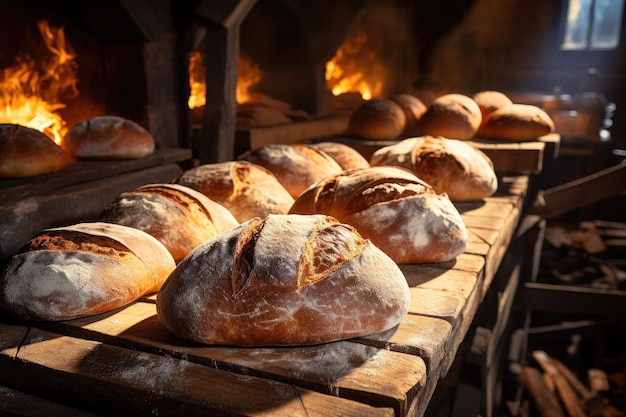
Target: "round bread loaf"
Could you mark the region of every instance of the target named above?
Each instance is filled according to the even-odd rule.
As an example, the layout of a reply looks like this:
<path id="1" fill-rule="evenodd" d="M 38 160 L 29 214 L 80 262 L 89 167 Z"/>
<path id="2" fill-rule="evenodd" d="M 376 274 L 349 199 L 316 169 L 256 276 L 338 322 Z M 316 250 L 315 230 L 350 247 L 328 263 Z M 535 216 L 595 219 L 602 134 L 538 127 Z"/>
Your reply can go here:
<path id="1" fill-rule="evenodd" d="M 397 167 L 382 166 L 350 171 L 330 177 L 317 183 L 296 199 L 289 213 L 298 214 L 310 214 L 319 213 L 335 217 L 341 222 L 354 226 L 364 238 L 371 240 L 374 244 L 399 264 L 447 261 L 454 258 L 465 250 L 468 242 L 468 234 L 460 214 L 446 195 L 438 195 L 433 188 L 407 170 Z"/>
<path id="2" fill-rule="evenodd" d="M 70 158 L 65 151 L 46 135 L 38 130 L 15 124 L 0 124 L 0 178 L 7 178 L 30 177 L 60 171 L 70 163 Z"/>
<path id="3" fill-rule="evenodd" d="M 494 111 L 509 105 L 513 103 L 509 97 L 503 93 L 499 91 L 491 90 L 486 90 L 475 93 L 472 98 L 478 105 L 481 111 L 482 118 L 482 122 L 484 122 L 487 116 Z"/>
<path id="4" fill-rule="evenodd" d="M 391 95 L 389 98 L 401 107 L 405 114 L 406 121 L 402 136 L 407 137 L 418 135 L 419 131 L 418 125 L 419 121 L 428 108 L 419 98 L 410 94 L 402 93 L 400 94 Z"/>
<path id="5" fill-rule="evenodd" d="M 105 208 L 100 218 L 102 222 L 121 224 L 139 229 L 151 235 L 160 241 L 168 250 L 176 262 L 180 261 L 194 248 L 215 235 L 239 224 L 230 211 L 223 206 L 213 201 L 201 193 L 188 187 L 177 184 L 149 184 L 121 194 Z"/>
<path id="6" fill-rule="evenodd" d="M 286 214 L 293 203 L 294 199 L 273 174 L 267 169 L 259 165 L 246 161 L 229 161 L 213 164 L 204 164 L 186 171 L 176 179 L 175 183 L 189 187 L 198 191 L 212 200 L 227 208 L 240 223 L 255 217 L 263 218 L 270 214 Z"/>
<path id="7" fill-rule="evenodd" d="M 333 142 L 320 142 L 316 143 L 308 144 L 315 149 L 323 151 L 336 161 L 343 170 L 360 169 L 369 167 L 369 163 L 367 159 L 352 147 L 341 143 Z"/>
<path id="8" fill-rule="evenodd" d="M 10 259 L 0 279 L 0 305 L 9 313 L 21 319 L 34 320 L 67 320 L 107 312 L 127 304 L 144 295 L 157 292 L 175 266 L 173 258 L 164 246 L 156 239 L 143 231 L 122 225 L 93 222 L 46 230 L 34 237 L 15 255 Z"/>
<path id="9" fill-rule="evenodd" d="M 465 140 L 473 138 L 477 131 L 481 123 L 482 119 L 480 108 L 472 98 L 463 94 L 451 93 L 436 98 L 421 118 L 418 124 L 419 129 L 422 135 L 441 136 L 454 139 Z"/>
<path id="10" fill-rule="evenodd" d="M 350 116 L 348 123 L 348 133 L 352 134 L 360 138 L 374 140 L 395 140 L 401 135 L 405 128 L 406 120 L 405 114 L 401 107 L 393 101 L 388 98 L 380 97 L 362 103 Z"/>
<path id="11" fill-rule="evenodd" d="M 324 152 L 304 144 L 269 144 L 246 152 L 238 158 L 264 167 L 270 171 L 294 199 L 312 184 L 328 176 L 342 171 L 340 165 L 332 158 Z"/>
<path id="12" fill-rule="evenodd" d="M 72 126 L 65 135 L 63 142 L 63 147 L 70 155 L 76 159 L 132 159 L 145 157 L 153 153 L 155 149 L 155 143 L 151 134 L 138 124 L 132 121 L 118 116 L 104 115 L 86 119 Z"/>
<path id="13" fill-rule="evenodd" d="M 192 251 L 171 274 L 157 296 L 157 316 L 166 328 L 179 337 L 202 343 L 253 346 L 282 346 L 318 344 L 380 332 L 396 326 L 408 312 L 410 296 L 406 280 L 396 264 L 370 242 L 359 235 L 353 228 L 327 216 L 270 215 L 264 219 L 255 218 L 217 236 Z"/>
<path id="14" fill-rule="evenodd" d="M 492 112 L 482 124 L 478 133 L 479 137 L 491 139 L 520 140 L 534 139 L 548 134 L 554 132 L 555 128 L 554 122 L 548 114 L 543 110 L 535 105 L 521 104 L 511 104 Z"/>
<path id="15" fill-rule="evenodd" d="M 399 166 L 410 170 L 418 177 L 432 186 L 437 193 L 446 193 L 453 202 L 481 200 L 491 195 L 497 190 L 498 182 L 492 162 L 488 156 L 478 149 L 463 141 L 440 137 L 422 136 L 414 138 L 408 138 L 396 144 L 379 149 L 372 156 L 369 163 L 373 166 Z"/>

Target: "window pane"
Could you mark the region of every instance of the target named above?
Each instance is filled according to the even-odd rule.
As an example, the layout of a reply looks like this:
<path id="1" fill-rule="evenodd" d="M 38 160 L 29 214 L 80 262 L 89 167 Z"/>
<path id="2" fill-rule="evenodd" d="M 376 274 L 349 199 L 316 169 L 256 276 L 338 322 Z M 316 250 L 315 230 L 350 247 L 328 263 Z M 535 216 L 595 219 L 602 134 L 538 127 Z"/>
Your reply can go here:
<path id="1" fill-rule="evenodd" d="M 584 49 L 587 45 L 587 38 L 589 30 L 589 26 L 591 17 L 591 10 L 592 0 L 570 0 L 569 3 L 565 36 L 563 47 L 565 49 Z"/>
<path id="2" fill-rule="evenodd" d="M 594 10 L 591 38 L 591 48 L 613 48 L 618 45 L 623 6 L 623 0 L 596 0 Z"/>

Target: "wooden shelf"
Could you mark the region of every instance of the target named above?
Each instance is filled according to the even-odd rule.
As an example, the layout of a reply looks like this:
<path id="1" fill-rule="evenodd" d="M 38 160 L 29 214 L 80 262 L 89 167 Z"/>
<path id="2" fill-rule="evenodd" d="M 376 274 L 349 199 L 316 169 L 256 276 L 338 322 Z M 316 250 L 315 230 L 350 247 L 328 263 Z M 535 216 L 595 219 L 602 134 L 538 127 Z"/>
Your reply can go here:
<path id="1" fill-rule="evenodd" d="M 482 202 L 457 204 L 469 231 L 470 241 L 467 251 L 452 261 L 434 264 L 400 265 L 411 288 L 410 312 L 396 328 L 375 335 L 313 346 L 273 348 L 245 348 L 222 346 L 205 346 L 184 341 L 170 334 L 156 318 L 155 296 L 145 297 L 130 305 L 110 313 L 72 321 L 24 323 L 8 317 L 0 317 L 0 385 L 100 415 L 126 414 L 167 416 L 184 413 L 213 415 L 318 416 L 419 416 L 423 414 L 439 381 L 449 370 L 456 354 L 514 238 L 528 188 L 529 177 L 524 175 L 501 177 L 498 193 Z"/>

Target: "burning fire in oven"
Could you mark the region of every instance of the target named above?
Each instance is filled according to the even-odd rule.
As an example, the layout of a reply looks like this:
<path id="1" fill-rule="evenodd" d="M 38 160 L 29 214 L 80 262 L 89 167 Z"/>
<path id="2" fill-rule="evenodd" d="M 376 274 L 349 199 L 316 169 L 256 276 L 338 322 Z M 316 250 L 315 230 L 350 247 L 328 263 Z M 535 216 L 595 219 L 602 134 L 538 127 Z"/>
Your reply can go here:
<path id="1" fill-rule="evenodd" d="M 335 55 L 326 65 L 326 72 L 325 77 L 328 88 L 334 96 L 349 93 L 359 93 L 364 100 L 369 100 L 382 94 L 385 80 L 388 74 L 388 69 L 382 64 L 382 60 L 377 55 L 376 50 L 369 45 L 368 35 L 362 30 L 356 30 L 353 35 L 349 36 L 337 51 Z"/>
<path id="2" fill-rule="evenodd" d="M 188 101 L 188 107 L 192 109 L 204 106 L 206 101 L 205 65 L 202 53 L 194 50 L 189 56 L 189 75 L 190 95 Z M 236 100 L 239 105 L 248 102 L 251 98 L 252 94 L 252 90 L 259 82 L 263 75 L 261 69 L 246 56 L 243 55 L 238 58 L 238 73 L 236 93 Z"/>
<path id="3" fill-rule="evenodd" d="M 50 55 L 39 60 L 35 60 L 26 54 L 16 58 L 16 65 L 2 70 L 0 77 L 0 122 L 16 124 L 37 129 L 45 134 L 60 145 L 63 137 L 68 129 L 65 122 L 57 111 L 66 106 L 60 101 L 62 97 L 72 98 L 78 95 L 77 84 L 77 65 L 75 61 L 76 55 L 66 38 L 63 28 L 51 27 L 46 20 L 38 21 L 38 28 L 42 39 Z"/>

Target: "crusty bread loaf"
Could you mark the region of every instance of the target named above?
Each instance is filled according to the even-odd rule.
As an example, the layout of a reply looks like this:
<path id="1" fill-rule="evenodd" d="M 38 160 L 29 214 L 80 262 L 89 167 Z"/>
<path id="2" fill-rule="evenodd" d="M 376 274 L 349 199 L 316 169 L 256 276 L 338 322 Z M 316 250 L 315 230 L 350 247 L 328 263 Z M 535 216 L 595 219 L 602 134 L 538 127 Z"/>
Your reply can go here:
<path id="1" fill-rule="evenodd" d="M 409 137 L 419 135 L 419 130 L 418 125 L 419 121 L 428 108 L 419 98 L 411 94 L 405 93 L 400 93 L 389 96 L 389 98 L 401 107 L 405 114 L 406 120 L 404 129 L 402 133 L 402 137 Z"/>
<path id="2" fill-rule="evenodd" d="M 426 183 L 407 170 L 397 167 L 381 166 L 351 171 L 333 176 L 317 183 L 296 199 L 289 213 L 300 214 L 309 214 L 320 213 L 335 217 L 340 221 L 354 226 L 364 238 L 369 239 L 398 264 L 448 261 L 454 258 L 465 250 L 468 242 L 468 234 L 460 214 L 446 195 L 439 195 Z"/>
<path id="3" fill-rule="evenodd" d="M 107 312 L 130 303 L 143 295 L 157 292 L 169 274 L 176 266 L 168 250 L 157 240 L 143 231 L 122 225 L 93 222 L 45 230 L 33 238 L 15 255 L 10 259 L 0 279 L 0 305 L 9 313 L 19 318 L 30 320 L 67 320 Z"/>
<path id="4" fill-rule="evenodd" d="M 30 177 L 60 171 L 70 163 L 70 158 L 66 152 L 52 140 L 38 130 L 15 124 L 0 124 L 0 178 L 7 178 Z"/>
<path id="5" fill-rule="evenodd" d="M 139 229 L 151 235 L 160 241 L 169 251 L 176 262 L 180 261 L 194 248 L 215 235 L 239 224 L 230 211 L 223 206 L 213 201 L 200 192 L 185 186 L 177 184 L 149 184 L 121 194 L 105 208 L 100 218 L 102 222 L 121 224 Z"/>
<path id="6" fill-rule="evenodd" d="M 360 169 L 369 167 L 369 161 L 361 154 L 353 148 L 345 144 L 334 142 L 319 142 L 310 144 L 308 145 L 315 149 L 323 151 L 336 161 L 343 170 Z"/>
<path id="7" fill-rule="evenodd" d="M 205 164 L 189 169 L 173 181 L 196 190 L 228 209 L 240 223 L 255 217 L 263 218 L 269 214 L 286 214 L 293 203 L 294 199 L 273 174 L 267 169 L 259 165 L 246 161 L 229 161 L 219 163 Z"/>
<path id="8" fill-rule="evenodd" d="M 482 119 L 480 108 L 472 98 L 462 94 L 453 93 L 440 96 L 435 99 L 421 118 L 418 124 L 420 134 L 434 136 L 434 137 L 441 136 L 454 139 L 465 140 L 473 138 L 481 123 Z"/>
<path id="9" fill-rule="evenodd" d="M 550 116 L 542 109 L 534 105 L 522 104 L 511 104 L 492 112 L 482 124 L 477 134 L 480 138 L 514 140 L 524 140 L 537 138 L 548 134 L 554 132 L 555 128 L 554 123 Z"/>
<path id="10" fill-rule="evenodd" d="M 70 155 L 76 159 L 132 159 L 144 157 L 153 153 L 155 149 L 155 143 L 151 134 L 135 122 L 118 116 L 104 115 L 86 119 L 76 124 L 69 129 L 63 140 L 62 146 Z"/>
<path id="11" fill-rule="evenodd" d="M 463 141 L 439 137 L 422 136 L 414 138 L 409 138 L 396 144 L 379 149 L 372 156 L 369 163 L 373 166 L 387 165 L 404 167 L 432 186 L 437 193 L 447 193 L 450 199 L 455 202 L 481 200 L 493 194 L 497 189 L 498 183 L 493 164 L 489 157 L 480 150 Z"/>
<path id="12" fill-rule="evenodd" d="M 509 105 L 513 103 L 509 97 L 505 94 L 499 91 L 493 90 L 486 90 L 475 93 L 472 98 L 478 105 L 481 111 L 482 121 L 484 122 L 487 116 L 494 111 Z"/>
<path id="13" fill-rule="evenodd" d="M 264 219 L 255 218 L 217 236 L 192 251 L 171 274 L 157 296 L 157 316 L 167 329 L 179 337 L 206 344 L 223 344 L 253 346 L 317 344 L 380 332 L 396 326 L 408 311 L 410 297 L 407 282 L 396 264 L 387 256 L 349 226 L 327 216 L 270 215 Z"/>
<path id="14" fill-rule="evenodd" d="M 359 138 L 374 140 L 394 140 L 400 137 L 405 128 L 406 120 L 405 113 L 399 105 L 390 99 L 382 97 L 379 97 L 363 103 L 351 114 L 348 123 L 348 133 Z"/>
<path id="15" fill-rule="evenodd" d="M 332 158 L 324 152 L 304 144 L 269 144 L 250 150 L 239 156 L 238 160 L 245 160 L 262 166 L 270 171 L 290 194 L 295 198 L 312 184 L 328 176 L 342 171 L 340 165 Z"/>

